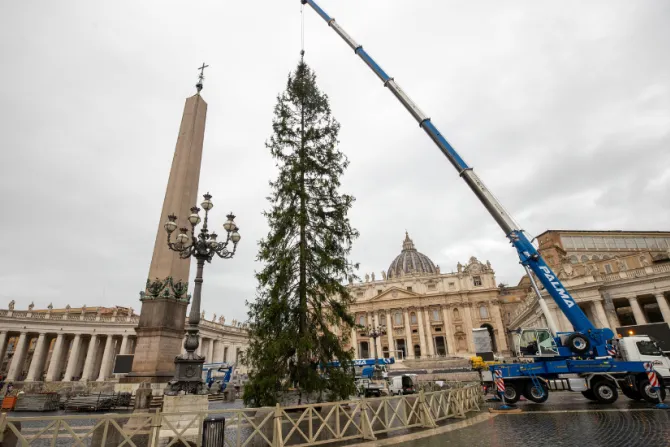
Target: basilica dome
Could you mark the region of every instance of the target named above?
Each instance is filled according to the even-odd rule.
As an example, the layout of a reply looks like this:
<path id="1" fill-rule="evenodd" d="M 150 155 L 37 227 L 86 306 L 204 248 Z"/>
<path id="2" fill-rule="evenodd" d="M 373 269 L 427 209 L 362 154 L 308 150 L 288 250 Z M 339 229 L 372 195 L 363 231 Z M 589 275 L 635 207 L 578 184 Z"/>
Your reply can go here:
<path id="1" fill-rule="evenodd" d="M 387 271 L 387 277 L 390 279 L 412 274 L 437 274 L 438 271 L 434 263 L 425 255 L 417 251 L 412 240 L 411 240 L 406 231 L 406 236 L 403 242 L 403 247 L 401 252 L 393 261 Z"/>

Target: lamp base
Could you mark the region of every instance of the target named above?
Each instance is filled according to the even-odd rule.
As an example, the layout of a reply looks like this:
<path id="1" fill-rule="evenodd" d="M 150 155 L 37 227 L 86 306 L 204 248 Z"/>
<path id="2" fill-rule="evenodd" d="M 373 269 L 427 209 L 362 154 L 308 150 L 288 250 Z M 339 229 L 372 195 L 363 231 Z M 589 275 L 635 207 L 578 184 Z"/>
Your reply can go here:
<path id="1" fill-rule="evenodd" d="M 168 382 L 164 395 L 192 394 L 201 395 L 208 393 L 207 388 L 202 378 L 204 359 L 205 358 L 197 355 L 188 356 L 188 352 L 185 357 L 179 356 L 175 359 L 175 374 L 172 380 Z"/>

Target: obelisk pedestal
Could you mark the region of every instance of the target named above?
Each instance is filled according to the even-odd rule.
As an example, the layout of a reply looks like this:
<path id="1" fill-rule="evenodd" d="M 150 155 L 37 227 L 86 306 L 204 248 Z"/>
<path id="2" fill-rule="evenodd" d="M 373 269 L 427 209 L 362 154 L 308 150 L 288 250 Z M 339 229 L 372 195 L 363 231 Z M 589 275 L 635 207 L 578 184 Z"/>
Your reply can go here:
<path id="1" fill-rule="evenodd" d="M 187 218 L 190 214 L 190 208 L 196 204 L 206 118 L 207 105 L 199 93 L 186 100 L 173 160 L 156 236 L 153 254 L 145 291 L 140 293 L 142 304 L 139 323 L 136 329 L 137 335 L 137 343 L 131 372 L 119 381 L 123 383 L 167 383 L 174 375 L 174 358 L 181 353 L 184 337 L 186 310 L 190 298 L 187 294 L 190 265 L 190 259 L 180 259 L 178 253 L 169 249 L 167 243 L 167 233 L 163 227 L 170 213 L 179 216 L 178 226 L 190 228 Z"/>

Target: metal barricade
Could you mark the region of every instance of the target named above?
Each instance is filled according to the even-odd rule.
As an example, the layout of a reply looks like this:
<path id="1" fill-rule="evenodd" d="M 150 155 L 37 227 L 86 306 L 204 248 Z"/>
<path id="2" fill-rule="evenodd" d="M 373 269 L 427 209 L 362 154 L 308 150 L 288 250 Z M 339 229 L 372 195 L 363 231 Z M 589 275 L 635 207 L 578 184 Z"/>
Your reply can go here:
<path id="1" fill-rule="evenodd" d="M 214 416 L 212 417 L 208 417 L 203 420 L 203 436 L 202 447 L 217 447 L 224 446 L 225 434 L 225 417 L 221 416 Z"/>

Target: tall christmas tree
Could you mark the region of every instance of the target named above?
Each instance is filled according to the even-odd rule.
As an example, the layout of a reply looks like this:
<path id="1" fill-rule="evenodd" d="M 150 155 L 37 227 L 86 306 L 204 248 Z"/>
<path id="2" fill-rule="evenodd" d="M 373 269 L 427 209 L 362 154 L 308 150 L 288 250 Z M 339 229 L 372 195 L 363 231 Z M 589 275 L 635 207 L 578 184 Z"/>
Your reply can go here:
<path id="1" fill-rule="evenodd" d="M 351 226 L 347 214 L 354 201 L 353 197 L 339 192 L 340 178 L 349 163 L 345 155 L 337 149 L 339 123 L 332 117 L 327 96 L 318 89 L 314 73 L 302 60 L 288 79 L 286 90 L 278 96 L 273 118 L 273 135 L 266 144 L 276 162 L 279 172 L 277 179 L 271 182 L 270 210 L 264 213 L 271 228 L 267 237 L 260 241 L 258 260 L 264 263 L 264 269 L 256 275 L 258 282 L 257 299 L 250 306 L 250 345 L 244 357 L 250 371 L 244 394 L 245 403 L 259 406 L 274 405 L 288 388 L 297 387 L 300 401 L 311 395 L 326 399 L 348 398 L 354 391 L 353 376 L 350 370 L 354 353 L 344 348 L 355 319 L 347 311 L 353 299 L 344 284 L 348 278 L 354 277 L 354 266 L 348 260 L 352 242 L 359 234 Z M 338 359 L 342 367 L 331 367 L 328 363 Z"/>

